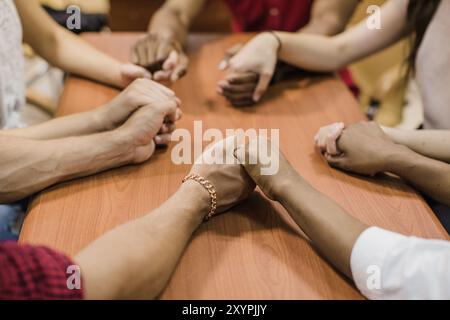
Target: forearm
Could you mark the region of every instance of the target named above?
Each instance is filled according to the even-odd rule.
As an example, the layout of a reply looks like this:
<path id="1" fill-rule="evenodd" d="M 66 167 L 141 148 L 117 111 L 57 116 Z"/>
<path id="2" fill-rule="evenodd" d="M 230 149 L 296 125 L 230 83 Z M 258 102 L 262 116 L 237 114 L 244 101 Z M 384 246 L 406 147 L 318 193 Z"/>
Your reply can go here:
<path id="1" fill-rule="evenodd" d="M 318 19 L 312 21 L 298 31 L 299 33 L 312 34 L 327 36 L 332 36 L 337 34 L 343 30 L 341 29 L 340 29 L 338 25 L 331 21 L 327 21 L 324 19 Z"/>
<path id="2" fill-rule="evenodd" d="M 303 33 L 299 33 L 275 32 L 282 44 L 278 57 L 282 61 L 306 70 L 321 72 L 329 72 L 336 71 L 346 65 L 347 61 L 342 54 L 338 43 L 335 38 L 319 35 Z"/>
<path id="3" fill-rule="evenodd" d="M 180 44 L 185 45 L 189 28 L 193 20 L 203 6 L 205 2 L 204 0 L 169 0 L 163 5 L 161 9 L 156 12 L 150 22 L 149 27 L 149 33 L 158 34 L 178 41 Z"/>
<path id="4" fill-rule="evenodd" d="M 55 33 L 55 39 L 52 47 L 47 48 L 41 52 L 42 56 L 52 64 L 57 67 L 67 72 L 120 88 L 124 86 L 121 74 L 121 69 L 122 63 L 114 58 L 98 50 L 85 41 L 81 38 L 63 29 L 58 29 Z"/>
<path id="5" fill-rule="evenodd" d="M 62 69 L 67 72 L 72 73 L 104 83 L 120 87 L 122 87 L 120 72 L 120 62 L 94 48 L 77 36 L 57 24 L 40 6 L 39 2 L 35 0 L 31 1 L 27 0 L 14 0 L 19 13 L 23 27 L 24 41 L 31 45 L 34 50 L 51 64 Z"/>
<path id="6" fill-rule="evenodd" d="M 401 130 L 390 128 L 382 128 L 385 132 L 395 143 L 403 145 L 424 156 L 448 163 L 450 163 L 450 151 L 449 147 L 450 143 L 450 131 L 442 130 Z"/>
<path id="7" fill-rule="evenodd" d="M 400 147 L 388 157 L 390 159 L 385 171 L 393 173 L 403 178 L 420 190 L 439 202 L 450 206 L 450 165 L 418 154 L 411 150 L 405 147 Z"/>
<path id="8" fill-rule="evenodd" d="M 86 112 L 53 119 L 44 123 L 24 128 L 0 131 L 0 135 L 9 136 L 13 136 L 21 138 L 39 140 L 46 140 L 63 138 L 73 136 L 87 135 L 104 131 L 106 128 L 102 120 L 101 109 L 99 108 L 94 110 Z"/>
<path id="9" fill-rule="evenodd" d="M 350 215 L 336 203 L 326 196 L 317 191 L 302 178 L 294 172 L 284 192 L 280 195 L 276 197 L 286 209 L 295 221 L 311 240 L 313 245 L 332 263 L 342 272 L 351 278 L 350 259 L 353 247 L 358 237 L 368 226 L 358 220 Z"/>
<path id="10" fill-rule="evenodd" d="M 175 40 L 179 42 L 180 44 L 185 45 L 189 26 L 189 22 L 183 19 L 181 15 L 176 11 L 169 8 L 164 7 L 155 14 L 150 23 L 149 28 L 149 33 L 161 35 Z"/>
<path id="11" fill-rule="evenodd" d="M 311 13 L 311 17 L 309 22 L 306 26 L 299 30 L 299 32 L 322 35 L 332 36 L 340 33 L 345 30 L 345 28 L 355 9 L 359 1 L 357 0 L 320 0 L 314 1 Z"/>
<path id="12" fill-rule="evenodd" d="M 372 29 L 368 27 L 368 20 L 363 21 L 357 25 L 333 37 L 330 37 L 299 33 L 296 34 L 279 32 L 277 34 L 282 42 L 282 46 L 279 54 L 279 58 L 284 61 L 307 70 L 323 72 L 335 71 L 345 66 L 369 55 L 377 52 L 387 47 L 400 40 L 406 33 L 406 11 L 408 0 L 391 0 L 384 5 L 380 13 L 383 18 L 383 24 L 381 29 Z"/>
<path id="13" fill-rule="evenodd" d="M 184 185 L 165 203 L 159 208 L 144 217 L 113 230 L 92 244 L 80 253 L 75 259 L 80 265 L 85 285 L 86 299 L 152 299 L 157 297 L 165 287 L 190 238 L 208 212 L 209 196 L 201 186 L 191 182 Z"/>
<path id="14" fill-rule="evenodd" d="M 121 137 L 115 132 L 107 132 L 94 135 L 54 140 L 39 141 L 13 137 L 0 136 L 0 188 L 0 202 L 3 203 L 16 201 L 22 199 L 57 183 L 75 178 L 89 175 L 128 163 L 132 153 L 129 149 L 130 144 L 125 137 Z"/>

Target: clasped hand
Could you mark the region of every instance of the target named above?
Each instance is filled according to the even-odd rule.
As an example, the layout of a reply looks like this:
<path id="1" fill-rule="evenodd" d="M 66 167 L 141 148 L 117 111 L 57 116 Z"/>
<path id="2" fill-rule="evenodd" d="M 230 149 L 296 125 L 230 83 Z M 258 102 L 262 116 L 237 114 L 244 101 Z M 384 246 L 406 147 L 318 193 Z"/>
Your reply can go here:
<path id="1" fill-rule="evenodd" d="M 315 138 L 316 144 L 321 151 L 330 165 L 343 170 L 365 175 L 373 176 L 378 173 L 387 171 L 389 167 L 389 158 L 398 150 L 399 146 L 392 141 L 383 131 L 380 126 L 372 122 L 363 122 L 345 127 L 343 123 L 337 123 L 327 126 L 321 128 Z"/>
<path id="2" fill-rule="evenodd" d="M 171 134 L 175 129 L 175 124 L 181 118 L 182 114 L 180 107 L 181 103 L 173 91 L 158 83 L 151 80 L 142 78 L 134 81 L 122 92 L 115 98 L 108 103 L 94 110 L 96 121 L 100 123 L 104 130 L 113 130 L 118 135 L 119 139 L 124 141 L 133 155 L 131 163 L 140 163 L 149 159 L 153 154 L 157 145 L 166 145 L 170 142 Z"/>

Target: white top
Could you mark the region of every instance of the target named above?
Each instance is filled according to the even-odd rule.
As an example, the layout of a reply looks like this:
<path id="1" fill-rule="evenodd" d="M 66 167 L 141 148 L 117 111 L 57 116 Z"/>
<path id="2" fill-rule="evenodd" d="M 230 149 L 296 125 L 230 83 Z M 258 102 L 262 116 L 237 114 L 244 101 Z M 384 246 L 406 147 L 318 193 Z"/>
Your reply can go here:
<path id="1" fill-rule="evenodd" d="M 370 299 L 450 299 L 450 241 L 426 240 L 413 237 L 408 237 L 381 229 L 376 227 L 372 227 L 363 232 L 358 239 L 353 249 L 351 257 L 351 270 L 356 285 L 363 295 Z"/>
<path id="2" fill-rule="evenodd" d="M 444 0 L 441 3 L 427 30 L 417 56 L 416 65 L 417 72 L 416 76 L 424 106 L 425 128 L 430 129 L 450 129 L 450 48 L 450 43 L 449 39 L 450 31 L 450 1 Z"/>
<path id="3" fill-rule="evenodd" d="M 24 60 L 22 46 L 22 30 L 21 23 L 14 4 L 13 0 L 0 0 L 0 129 L 5 128 L 13 128 L 22 126 L 22 122 L 20 118 L 20 110 L 25 104 Z"/>

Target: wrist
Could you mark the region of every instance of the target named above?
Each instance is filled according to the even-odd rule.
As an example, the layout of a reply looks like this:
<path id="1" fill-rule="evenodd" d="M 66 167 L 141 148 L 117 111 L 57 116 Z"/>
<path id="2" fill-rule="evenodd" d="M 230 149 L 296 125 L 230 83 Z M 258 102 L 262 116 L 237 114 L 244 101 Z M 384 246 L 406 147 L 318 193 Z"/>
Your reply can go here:
<path id="1" fill-rule="evenodd" d="M 179 21 L 169 21 L 170 19 L 163 24 L 151 22 L 147 31 L 149 36 L 159 39 L 163 39 L 168 42 L 174 41 L 179 42 L 184 39 L 187 34 L 188 27 L 187 27 Z"/>
<path id="2" fill-rule="evenodd" d="M 257 36 L 257 39 L 266 47 L 267 47 L 271 50 L 278 53 L 280 51 L 281 47 L 281 41 L 277 34 L 275 32 L 271 31 L 267 31 L 262 33 Z"/>
<path id="3" fill-rule="evenodd" d="M 183 207 L 183 211 L 193 218 L 196 223 L 201 224 L 210 211 L 211 207 L 211 197 L 207 190 L 201 185 L 197 182 L 192 180 L 188 180 L 179 187 L 177 194 L 181 200 L 180 202 Z"/>
<path id="4" fill-rule="evenodd" d="M 151 35 L 158 38 L 159 39 L 163 39 L 167 42 L 177 41 L 176 32 L 173 30 L 164 28 L 162 29 L 156 29 L 158 30 L 153 29 L 149 29 L 148 32 Z"/>
<path id="5" fill-rule="evenodd" d="M 402 137 L 405 132 L 405 130 L 401 130 L 393 128 L 387 127 L 382 127 L 382 129 L 384 132 L 394 143 L 399 144 L 404 144 L 400 142 L 403 140 Z"/>
<path id="6" fill-rule="evenodd" d="M 111 85 L 119 89 L 123 89 L 129 84 L 124 80 L 123 76 L 122 71 L 123 62 L 122 64 L 120 61 L 115 61 L 114 66 L 111 70 L 111 74 L 110 85 Z"/>
<path id="7" fill-rule="evenodd" d="M 107 131 L 113 129 L 112 123 L 110 123 L 108 116 L 108 104 L 106 104 L 96 108 L 91 111 L 89 111 L 89 117 L 95 132 L 100 132 Z"/>
<path id="8" fill-rule="evenodd" d="M 269 34 L 273 37 L 274 37 L 277 42 L 277 52 L 280 52 L 282 47 L 282 43 L 281 39 L 277 33 L 276 31 L 270 31 Z"/>
<path id="9" fill-rule="evenodd" d="M 301 176 L 295 172 L 295 174 L 290 175 L 284 179 L 281 185 L 282 187 L 277 193 L 276 200 L 280 203 L 285 207 L 292 199 L 296 199 L 300 197 L 306 196 L 310 194 L 310 191 L 314 190 L 310 184 Z"/>
<path id="10" fill-rule="evenodd" d="M 101 133 L 55 140 L 48 140 L 42 141 L 42 148 L 46 154 L 50 154 L 57 166 L 52 173 L 55 177 L 57 182 L 92 174 L 113 168 L 128 164 L 130 162 L 129 157 L 130 152 L 127 149 L 122 140 L 117 137 L 113 131 Z"/>
<path id="11" fill-rule="evenodd" d="M 396 145 L 388 150 L 385 156 L 386 162 L 384 165 L 383 171 L 392 173 L 400 175 L 405 167 L 408 167 L 407 164 L 412 162 L 417 155 L 412 150 L 405 146 L 396 144 Z"/>
<path id="12" fill-rule="evenodd" d="M 272 176 L 271 181 L 272 188 L 271 193 L 274 201 L 282 202 L 285 197 L 290 190 L 296 190 L 297 185 L 304 182 L 303 178 L 294 170 L 286 172 Z"/>
<path id="13" fill-rule="evenodd" d="M 112 147 L 117 151 L 117 157 L 122 164 L 128 164 L 133 162 L 133 158 L 136 147 L 135 143 L 132 138 L 131 135 L 121 128 L 117 128 L 117 129 L 110 131 L 104 133 L 105 135 L 111 143 Z"/>

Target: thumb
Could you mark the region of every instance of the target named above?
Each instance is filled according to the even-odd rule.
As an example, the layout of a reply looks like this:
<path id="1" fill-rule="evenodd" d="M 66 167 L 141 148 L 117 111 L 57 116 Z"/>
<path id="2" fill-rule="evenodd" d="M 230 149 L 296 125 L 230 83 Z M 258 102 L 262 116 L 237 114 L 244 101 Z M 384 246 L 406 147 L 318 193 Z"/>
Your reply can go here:
<path id="1" fill-rule="evenodd" d="M 168 71 L 168 70 L 172 70 L 176 65 L 178 62 L 179 58 L 179 54 L 176 50 L 172 50 L 169 55 L 168 57 L 163 64 L 163 70 Z"/>
<path id="2" fill-rule="evenodd" d="M 151 73 L 147 70 L 144 68 L 134 64 L 128 63 L 130 64 L 123 64 L 121 67 L 121 75 L 126 78 L 131 79 L 144 78 L 151 79 L 152 77 Z"/>
<path id="3" fill-rule="evenodd" d="M 344 124 L 340 123 L 338 123 L 333 126 L 332 130 L 326 139 L 326 149 L 328 154 L 335 156 L 340 154 L 341 152 L 342 151 L 338 150 L 337 143 L 338 140 L 342 134 L 344 129 Z"/>
<path id="4" fill-rule="evenodd" d="M 240 43 L 237 44 L 230 48 L 226 51 L 224 57 L 219 64 L 219 70 L 224 70 L 228 68 L 229 66 L 229 62 L 233 56 L 237 54 L 241 49 L 244 46 Z"/>
<path id="5" fill-rule="evenodd" d="M 272 74 L 265 72 L 260 75 L 257 86 L 254 93 L 253 98 L 254 101 L 257 102 L 261 99 L 262 95 L 264 94 L 268 87 L 272 78 Z"/>
<path id="6" fill-rule="evenodd" d="M 181 78 L 186 74 L 189 62 L 189 61 L 188 57 L 184 54 L 180 54 L 179 57 L 177 65 L 175 65 L 171 76 L 171 81 L 174 82 Z"/>

